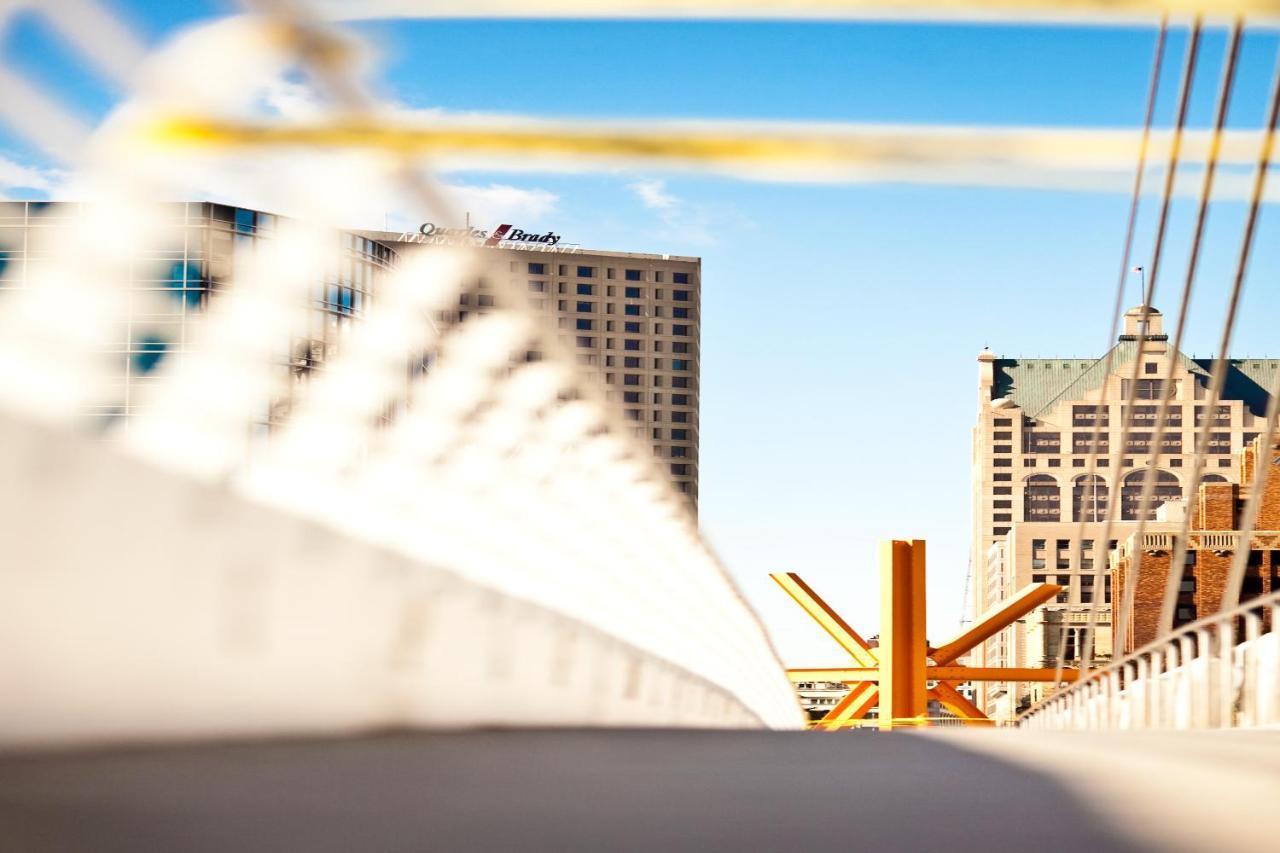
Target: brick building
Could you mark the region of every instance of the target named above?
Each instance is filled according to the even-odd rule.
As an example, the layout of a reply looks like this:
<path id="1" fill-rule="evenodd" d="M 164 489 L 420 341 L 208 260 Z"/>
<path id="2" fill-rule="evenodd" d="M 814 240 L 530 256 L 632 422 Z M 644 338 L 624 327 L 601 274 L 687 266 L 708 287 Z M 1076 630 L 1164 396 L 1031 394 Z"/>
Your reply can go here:
<path id="1" fill-rule="evenodd" d="M 1219 611 L 1232 561 L 1241 546 L 1250 549 L 1246 572 L 1240 593 L 1241 601 L 1280 589 L 1280 469 L 1280 435 L 1268 441 L 1259 435 L 1239 454 L 1237 475 L 1240 483 L 1202 482 L 1190 502 L 1191 520 L 1184 571 L 1181 577 L 1174 626 L 1186 624 Z M 1134 532 L 1109 555 L 1113 589 L 1123 589 L 1136 558 L 1137 567 L 1132 618 L 1120 643 L 1123 652 L 1130 652 L 1158 639 L 1161 605 L 1182 518 L 1168 518 L 1149 524 L 1139 543 Z M 1258 461 L 1271 466 L 1257 522 L 1247 544 L 1242 543 L 1241 520 Z"/>

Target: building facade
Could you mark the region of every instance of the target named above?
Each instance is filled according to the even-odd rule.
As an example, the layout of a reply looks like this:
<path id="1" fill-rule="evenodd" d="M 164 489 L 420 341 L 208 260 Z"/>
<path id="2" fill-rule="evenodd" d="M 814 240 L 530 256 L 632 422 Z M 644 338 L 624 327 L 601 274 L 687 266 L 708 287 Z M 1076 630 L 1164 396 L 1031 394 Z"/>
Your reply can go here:
<path id="1" fill-rule="evenodd" d="M 541 238 L 504 225 L 479 239 L 465 241 L 479 252 L 483 270 L 464 290 L 457 309 L 423 321 L 457 322 L 493 306 L 496 285 L 516 286 L 555 329 L 581 365 L 604 384 L 607 396 L 632 423 L 636 437 L 650 444 L 674 484 L 696 506 L 698 494 L 701 267 L 699 258 L 650 254 L 590 251 Z M 280 218 L 270 213 L 206 202 L 182 202 L 163 206 L 158 243 L 140 255 L 128 279 L 130 313 L 112 340 L 105 342 L 113 385 L 106 401 L 86 415 L 128 428 L 129 420 L 141 412 L 165 360 L 191 350 L 198 318 L 208 309 L 209 301 L 254 256 L 261 241 L 273 239 Z M 347 336 L 375 302 L 386 278 L 409 251 L 429 250 L 433 242 L 390 232 L 338 232 L 339 264 L 315 282 L 308 322 L 292 340 L 281 340 L 277 360 L 285 388 L 305 383 L 340 352 Z M 75 228 L 81 205 L 61 202 L 0 202 L 0 290 L 25 287 L 51 258 L 43 247 L 57 242 L 59 229 Z M 292 393 L 278 398 L 257 420 L 264 433 L 288 419 Z M 430 368 L 424 359 L 406 363 L 406 380 Z"/>
<path id="2" fill-rule="evenodd" d="M 978 414 L 972 442 L 972 575 L 970 610 L 975 616 L 1032 582 L 1055 582 L 1067 588 L 1058 599 L 975 650 L 974 666 L 1038 666 L 1055 657 L 1065 641 L 1068 662 L 1077 658 L 1089 608 L 1098 607 L 1094 657 L 1105 660 L 1110 650 L 1111 589 L 1104 570 L 1101 590 L 1094 586 L 1113 546 L 1133 533 L 1140 516 L 1153 520 L 1160 505 L 1194 494 L 1196 484 L 1188 483 L 1197 431 L 1206 417 L 1212 421 L 1202 482 L 1238 484 L 1237 457 L 1263 427 L 1268 387 L 1280 360 L 1232 360 L 1222 398 L 1212 414 L 1206 405 L 1212 360 L 1196 360 L 1170 350 L 1159 311 L 1150 310 L 1147 327 L 1141 329 L 1142 311 L 1137 307 L 1125 313 L 1124 329 L 1111 354 L 1111 370 L 1106 370 L 1106 358 L 1001 358 L 986 349 L 979 356 Z M 1155 466 L 1156 487 L 1151 505 L 1139 506 L 1161 398 L 1171 395 L 1165 432 Z M 1024 708 L 1035 687 L 992 684 L 979 704 L 990 712 L 997 700 Z M 1130 389 L 1140 336 L 1145 339 L 1135 387 Z M 1101 541 L 1111 505 L 1116 503 L 1110 541 Z M 1098 437 L 1096 470 L 1087 470 L 1096 432 Z M 1119 447 L 1125 418 L 1131 424 L 1127 444 Z M 1125 403 L 1132 391 L 1136 401 L 1131 410 Z M 1173 368 L 1170 385 L 1163 384 L 1169 366 Z M 1000 689 L 1021 695 L 996 697 Z"/>
<path id="3" fill-rule="evenodd" d="M 648 442 L 674 484 L 697 506 L 699 465 L 701 262 L 697 257 L 589 250 L 563 243 L 557 234 L 532 234 L 503 224 L 491 231 L 471 228 L 433 230 L 430 237 L 420 233 L 362 232 L 402 254 L 443 245 L 469 245 L 482 250 L 483 268 L 474 288 L 466 289 L 456 310 L 438 319 L 451 323 L 494 307 L 497 285 L 525 295 L 529 305 L 555 325 L 561 344 L 572 351 L 576 361 L 605 385 L 607 399 L 617 404 L 639 440 Z M 501 235 L 536 239 L 494 239 Z"/>
<path id="4" fill-rule="evenodd" d="M 1178 594 L 1172 622 L 1175 628 L 1216 612 L 1221 608 L 1231 565 L 1240 549 L 1248 549 L 1245 573 L 1239 593 L 1240 602 L 1280 590 L 1280 439 L 1257 436 L 1238 458 L 1237 483 L 1202 482 L 1187 509 L 1191 514 L 1185 561 L 1178 583 Z M 1170 518 L 1146 525 L 1139 542 L 1137 532 L 1124 539 L 1110 556 L 1110 572 L 1118 589 L 1133 580 L 1133 608 L 1124 636 L 1117 641 L 1123 653 L 1127 654 L 1156 640 L 1162 633 L 1159 623 L 1165 590 L 1175 550 L 1175 536 L 1182 531 L 1181 519 Z M 1240 527 L 1244 504 L 1260 463 L 1270 466 L 1255 525 L 1246 542 Z"/>

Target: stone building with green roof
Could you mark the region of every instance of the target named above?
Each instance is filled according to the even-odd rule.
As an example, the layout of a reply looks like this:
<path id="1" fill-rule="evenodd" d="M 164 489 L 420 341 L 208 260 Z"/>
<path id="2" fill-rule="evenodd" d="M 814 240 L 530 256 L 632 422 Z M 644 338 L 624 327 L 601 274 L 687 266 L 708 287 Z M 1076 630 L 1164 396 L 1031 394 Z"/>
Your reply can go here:
<path id="1" fill-rule="evenodd" d="M 1110 540 L 1126 539 L 1142 515 L 1153 519 L 1161 504 L 1182 500 L 1195 491 L 1191 476 L 1196 435 L 1205 418 L 1212 420 L 1202 481 L 1236 482 L 1238 454 L 1263 428 L 1268 394 L 1280 359 L 1230 359 L 1222 398 L 1211 414 L 1207 402 L 1213 359 L 1193 359 L 1171 350 L 1159 311 L 1149 309 L 1145 329 L 1140 306 L 1125 313 L 1124 330 L 1111 351 L 1097 358 L 1001 358 L 988 349 L 979 354 L 979 406 L 973 437 L 972 473 L 973 513 L 971 608 L 975 616 L 1030 583 L 1047 581 L 1063 585 L 1067 590 L 1038 614 L 994 637 L 976 652 L 975 666 L 1039 666 L 1058 655 L 1060 642 L 1065 642 L 1068 661 L 1078 657 L 1088 610 L 1095 602 L 1102 607 L 1094 658 L 1110 655 L 1110 586 L 1095 589 L 1095 560 L 1106 560 L 1110 542 L 1101 541 L 1109 507 L 1118 501 Z M 978 698 L 989 713 L 1010 714 L 1036 695 L 1036 686 L 993 683 Z M 1151 456 L 1161 398 L 1170 396 L 1165 429 L 1155 461 L 1153 502 L 1141 507 L 1143 480 Z M 1096 434 L 1096 469 L 1088 468 Z M 1119 445 L 1126 418 L 1130 431 L 1123 447 Z M 1087 522 L 1081 538 L 1079 522 Z"/>

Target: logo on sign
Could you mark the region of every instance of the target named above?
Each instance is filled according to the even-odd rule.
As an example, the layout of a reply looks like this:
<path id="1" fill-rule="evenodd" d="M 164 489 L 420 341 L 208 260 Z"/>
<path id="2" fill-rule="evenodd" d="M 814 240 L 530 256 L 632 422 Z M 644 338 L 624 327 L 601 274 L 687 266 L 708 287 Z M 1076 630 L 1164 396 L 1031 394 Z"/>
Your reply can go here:
<path id="1" fill-rule="evenodd" d="M 418 230 L 418 235 L 427 242 L 442 244 L 477 243 L 487 246 L 498 246 L 504 243 L 540 244 L 554 247 L 562 240 L 561 236 L 553 232 L 539 233 L 526 231 L 508 224 L 501 224 L 491 232 L 473 227 L 449 228 L 431 223 L 423 223 Z"/>

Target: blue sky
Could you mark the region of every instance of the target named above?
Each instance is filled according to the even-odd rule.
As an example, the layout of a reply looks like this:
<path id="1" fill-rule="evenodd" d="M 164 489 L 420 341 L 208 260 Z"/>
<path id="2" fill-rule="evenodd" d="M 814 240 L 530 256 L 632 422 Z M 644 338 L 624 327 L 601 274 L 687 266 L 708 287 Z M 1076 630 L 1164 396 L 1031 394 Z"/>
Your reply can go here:
<path id="1" fill-rule="evenodd" d="M 797 570 L 870 634 L 878 619 L 875 543 L 882 538 L 924 538 L 930 542 L 930 627 L 938 637 L 959 621 L 969 539 L 969 434 L 976 408 L 976 354 L 985 345 L 1004 355 L 1084 357 L 1104 351 L 1128 202 L 1124 194 L 873 184 L 826 185 L 763 183 L 682 173 L 617 171 L 574 175 L 473 173 L 449 177 L 478 187 L 500 184 L 540 198 L 519 220 L 591 247 L 701 255 L 703 259 L 702 522 L 707 535 L 764 615 L 785 657 L 799 661 L 839 661 L 839 654 L 764 577 L 769 570 Z M 375 79 L 381 96 L 408 106 L 574 118 L 705 118 L 942 124 L 1136 127 L 1141 123 L 1155 27 L 685 22 L 386 21 L 355 26 L 382 51 Z M 0 42 L 5 58 L 24 73 L 60 90 L 91 120 L 104 116 L 116 97 L 75 68 L 54 38 L 22 20 Z M 1212 353 L 1243 211 L 1238 203 L 1214 207 L 1187 349 L 1201 356 Z M 1280 270 L 1280 217 L 1272 205 L 1264 212 L 1236 353 L 1276 356 L 1277 274 Z M 1258 127 L 1277 45 L 1275 34 L 1249 32 L 1230 124 Z M 225 12 L 222 5 L 183 3 L 121 6 L 150 44 L 159 44 L 181 26 Z M 1184 265 L 1192 204 L 1176 203 L 1157 305 L 1172 313 Z M 1203 127 L 1211 114 L 1224 38 L 1220 28 L 1208 34 L 1195 90 L 1192 122 Z M 1185 30 L 1170 38 L 1158 123 L 1169 125 Z M 25 144 L 0 133 L 0 156 L 27 168 L 46 166 Z M 1134 263 L 1148 262 L 1156 204 L 1146 199 Z M 9 186 L 9 195 L 40 194 L 38 189 Z"/>

